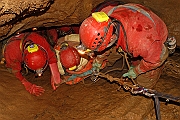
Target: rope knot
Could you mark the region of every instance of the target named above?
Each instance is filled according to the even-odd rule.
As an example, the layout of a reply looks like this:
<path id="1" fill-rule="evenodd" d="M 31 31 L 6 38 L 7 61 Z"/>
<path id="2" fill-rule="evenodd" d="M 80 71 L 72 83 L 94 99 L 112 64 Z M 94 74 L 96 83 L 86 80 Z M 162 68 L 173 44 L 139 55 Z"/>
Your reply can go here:
<path id="1" fill-rule="evenodd" d="M 113 77 L 108 74 L 106 76 L 109 81 L 110 79 L 110 82 L 113 82 Z"/>

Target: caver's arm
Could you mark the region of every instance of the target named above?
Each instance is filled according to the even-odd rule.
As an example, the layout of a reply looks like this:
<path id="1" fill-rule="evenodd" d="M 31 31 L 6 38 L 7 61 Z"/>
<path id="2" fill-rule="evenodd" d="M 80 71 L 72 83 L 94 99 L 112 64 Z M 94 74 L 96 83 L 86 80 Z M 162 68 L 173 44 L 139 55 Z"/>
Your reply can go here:
<path id="1" fill-rule="evenodd" d="M 40 86 L 38 86 L 29 82 L 29 80 L 28 82 L 24 76 L 22 76 L 21 72 L 16 70 L 12 70 L 13 74 L 17 77 L 15 78 L 18 78 L 24 86 L 25 88 L 29 93 L 34 95 L 37 96 L 42 95 L 40 94 L 44 93 L 45 90 Z"/>

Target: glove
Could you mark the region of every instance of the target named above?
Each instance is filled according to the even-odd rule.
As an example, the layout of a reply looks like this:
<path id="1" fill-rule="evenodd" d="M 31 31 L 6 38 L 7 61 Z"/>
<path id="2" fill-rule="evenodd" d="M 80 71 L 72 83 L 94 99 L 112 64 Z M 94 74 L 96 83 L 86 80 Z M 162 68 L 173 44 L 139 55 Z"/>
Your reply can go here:
<path id="1" fill-rule="evenodd" d="M 92 66 L 93 66 L 94 70 L 98 73 L 100 71 L 101 65 L 100 63 L 94 62 Z"/>
<path id="2" fill-rule="evenodd" d="M 38 86 L 29 82 L 28 82 L 25 78 L 21 81 L 27 91 L 31 94 L 36 95 L 34 96 L 39 96 L 43 93 L 44 93 L 45 90 L 40 86 Z"/>
<path id="3" fill-rule="evenodd" d="M 123 74 L 123 77 L 133 78 L 133 79 L 137 77 L 136 73 L 134 72 L 133 67 L 130 67 L 129 71 L 128 72 Z"/>
<path id="4" fill-rule="evenodd" d="M 52 73 L 51 78 L 51 85 L 54 91 L 58 86 L 58 83 L 59 85 L 62 81 L 60 77 L 60 74 L 58 68 L 57 63 L 51 63 L 53 64 L 49 64 L 51 71 L 51 75 Z"/>

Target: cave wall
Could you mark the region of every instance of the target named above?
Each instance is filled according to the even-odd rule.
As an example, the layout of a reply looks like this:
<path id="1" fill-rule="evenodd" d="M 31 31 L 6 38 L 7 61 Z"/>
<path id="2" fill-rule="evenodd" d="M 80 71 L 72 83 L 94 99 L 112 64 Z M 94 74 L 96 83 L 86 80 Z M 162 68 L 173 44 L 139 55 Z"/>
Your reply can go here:
<path id="1" fill-rule="evenodd" d="M 10 36 L 14 33 L 20 32 L 27 29 L 35 27 L 45 27 L 58 26 L 74 24 L 78 24 L 80 23 L 87 17 L 91 14 L 91 10 L 98 4 L 105 0 L 1 0 L 0 5 L 0 40 L 4 40 L 6 38 Z M 178 46 L 180 46 L 180 9 L 179 4 L 180 6 L 180 1 L 174 0 L 169 1 L 165 0 L 122 0 L 120 1 L 126 2 L 130 2 L 139 3 L 149 8 L 162 18 L 166 24 L 168 28 L 170 37 L 171 36 L 175 36 L 176 37 Z"/>
<path id="2" fill-rule="evenodd" d="M 74 24 L 78 24 L 84 20 L 87 16 L 89 16 L 93 7 L 103 1 L 104 0 L 51 0 L 2 0 L 0 3 L 0 40 L 2 40 L 8 37 L 14 33 L 17 33 L 30 28 L 37 27 L 46 27 L 57 26 Z"/>

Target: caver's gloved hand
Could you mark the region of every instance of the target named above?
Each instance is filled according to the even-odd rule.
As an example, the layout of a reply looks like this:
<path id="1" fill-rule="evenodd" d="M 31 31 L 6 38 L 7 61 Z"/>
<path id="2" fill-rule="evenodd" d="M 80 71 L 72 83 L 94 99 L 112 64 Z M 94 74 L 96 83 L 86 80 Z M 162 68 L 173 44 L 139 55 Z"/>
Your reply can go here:
<path id="1" fill-rule="evenodd" d="M 128 72 L 123 74 L 123 78 L 124 77 L 132 78 L 133 79 L 137 77 L 137 75 L 134 71 L 134 67 L 131 66 Z"/>
<path id="2" fill-rule="evenodd" d="M 53 64 L 49 64 L 51 71 L 52 75 L 51 76 L 51 84 L 54 91 L 58 86 L 59 83 L 60 85 L 61 81 L 60 74 L 58 68 L 57 63 L 51 63 Z"/>
<path id="3" fill-rule="evenodd" d="M 45 90 L 40 86 L 38 86 L 29 82 L 28 82 L 25 78 L 21 81 L 27 91 L 31 94 L 36 95 L 34 96 L 39 96 L 43 93 L 44 93 Z"/>
<path id="4" fill-rule="evenodd" d="M 93 65 L 92 65 L 96 73 L 98 73 L 100 71 L 101 65 L 100 63 L 94 62 Z"/>
<path id="5" fill-rule="evenodd" d="M 106 66 L 106 63 L 107 61 L 103 55 L 100 56 L 100 55 L 94 59 L 92 65 L 93 68 L 96 73 L 97 73 Z"/>
<path id="6" fill-rule="evenodd" d="M 17 77 L 15 78 L 18 78 L 24 86 L 27 91 L 31 94 L 36 96 L 40 96 L 43 92 L 44 93 L 45 90 L 40 86 L 38 86 L 34 84 L 31 83 L 25 79 L 22 75 L 20 71 L 12 69 L 12 73 Z"/>

